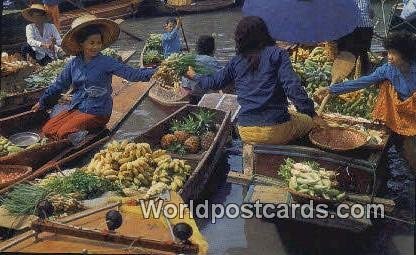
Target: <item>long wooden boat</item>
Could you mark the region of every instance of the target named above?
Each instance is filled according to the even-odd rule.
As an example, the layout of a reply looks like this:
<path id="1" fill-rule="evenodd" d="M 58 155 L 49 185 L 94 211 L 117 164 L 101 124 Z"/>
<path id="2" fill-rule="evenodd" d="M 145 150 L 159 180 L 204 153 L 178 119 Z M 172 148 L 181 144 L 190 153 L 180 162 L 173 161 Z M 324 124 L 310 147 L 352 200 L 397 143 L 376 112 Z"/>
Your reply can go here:
<path id="1" fill-rule="evenodd" d="M 0 243 L 0 252 L 17 253 L 15 252 L 34 253 L 87 253 L 110 254 L 176 254 L 180 253 L 193 254 L 207 252 L 207 243 L 193 220 L 187 213 L 184 219 L 175 218 L 169 220 L 165 217 L 157 218 L 145 218 L 140 207 L 117 202 L 109 204 L 99 208 L 92 209 L 54 221 L 42 220 L 35 220 L 30 223 L 31 230 L 4 242 Z M 107 222 L 106 214 L 110 212 L 115 213 L 119 212 L 122 218 L 120 226 L 111 232 L 106 226 Z M 176 238 L 178 232 L 174 230 L 177 224 L 181 225 L 186 224 L 193 232 L 182 242 Z M 183 202 L 176 193 L 170 192 L 170 197 L 165 200 L 164 204 L 168 203 L 178 205 Z"/>
<path id="2" fill-rule="evenodd" d="M 10 94 L 3 99 L 3 104 L 0 108 L 0 119 L 4 118 L 30 110 L 32 106 L 38 102 L 40 97 L 47 88 L 39 88 L 30 91 L 19 93 Z M 135 50 L 128 51 L 118 51 L 121 58 L 122 62 L 126 63 L 135 53 Z M 24 77 L 20 78 L 24 79 L 32 73 L 27 73 Z"/>
<path id="3" fill-rule="evenodd" d="M 278 173 L 279 166 L 283 164 L 286 159 L 291 158 L 297 162 L 312 161 L 319 163 L 321 167 L 338 172 L 337 180 L 342 190 L 346 191 L 348 195 L 347 204 L 359 203 L 363 204 L 380 203 L 384 204 L 386 213 L 391 212 L 395 207 L 394 201 L 376 197 L 383 180 L 386 150 L 389 140 L 389 133 L 380 125 L 362 122 L 355 119 L 340 116 L 326 115 L 325 118 L 338 121 L 345 124 L 361 124 L 368 128 L 386 131 L 382 143 L 376 146 L 371 146 L 351 152 L 337 153 L 325 151 L 318 148 L 305 139 L 301 139 L 288 145 L 243 145 L 243 172 L 230 172 L 229 179 L 238 182 L 252 185 L 245 202 L 253 203 L 256 198 L 265 203 L 285 203 L 290 206 L 297 201 L 291 196 L 285 183 L 279 178 Z M 298 215 L 292 219 L 323 226 L 343 229 L 358 232 L 363 231 L 372 225 L 370 218 L 355 219 L 351 217 L 344 219 L 337 217 L 334 213 L 333 219 L 306 219 Z"/>
<path id="4" fill-rule="evenodd" d="M 100 3 L 89 6 L 81 10 L 78 7 L 73 10 L 61 12 L 60 18 L 61 26 L 61 33 L 63 34 L 68 31 L 73 20 L 78 17 L 87 13 L 91 13 L 101 18 L 118 19 L 122 18 L 122 19 L 134 16 L 138 10 L 140 5 L 143 0 L 113 0 L 111 1 L 96 1 Z M 6 11 L 2 17 L 2 29 L 1 33 L 2 37 L 2 50 L 10 51 L 11 50 L 18 51 L 26 40 L 25 35 L 25 28 L 28 22 L 24 20 L 21 14 L 21 10 L 15 10 L 13 11 Z M 76 3 L 80 1 L 72 1 Z"/>
<path id="5" fill-rule="evenodd" d="M 220 10 L 232 7 L 236 4 L 236 0 L 210 0 L 194 1 L 189 5 L 181 5 L 183 6 L 166 4 L 162 1 L 153 0 L 154 8 L 161 14 L 166 14 L 179 13 L 183 14 L 198 13 L 214 11 Z"/>
<path id="6" fill-rule="evenodd" d="M 230 113 L 220 111 L 210 110 L 216 113 L 216 122 L 218 129 L 213 142 L 207 151 L 201 152 L 197 154 L 179 155 L 170 153 L 173 158 L 183 159 L 187 161 L 193 169 L 192 173 L 182 188 L 179 192 L 184 201 L 198 198 L 215 169 L 216 164 L 219 160 L 221 156 L 230 131 Z M 169 129 L 171 122 L 175 119 L 180 119 L 200 109 L 208 109 L 196 106 L 186 105 L 155 125 L 147 131 L 132 140 L 138 143 L 146 143 L 150 144 L 152 149 L 156 149 L 160 148 L 160 139 Z M 68 157 L 60 159 L 52 164 L 45 166 L 42 170 L 42 174 L 49 172 L 70 167 L 81 167 L 89 163 L 90 159 L 94 156 L 94 152 L 98 152 L 110 138 L 104 138 L 76 153 Z"/>
<path id="7" fill-rule="evenodd" d="M 75 146 L 67 139 L 57 141 L 53 141 L 41 146 L 6 156 L 0 158 L 0 164 L 15 165 L 23 165 L 32 167 L 33 172 L 25 178 L 7 187 L 0 190 L 0 194 L 5 193 L 16 184 L 39 177 L 56 166 L 56 162 L 73 154 L 94 142 L 115 132 L 119 126 L 131 113 L 137 105 L 145 96 L 152 84 L 138 82 L 130 84 L 125 84 L 121 78 L 113 77 L 113 112 L 105 130 L 99 130 L 88 135 L 85 139 Z M 0 119 L 0 135 L 7 137 L 13 134 L 24 131 L 33 131 L 38 132 L 49 116 L 44 112 L 35 112 L 29 111 L 9 117 Z"/>

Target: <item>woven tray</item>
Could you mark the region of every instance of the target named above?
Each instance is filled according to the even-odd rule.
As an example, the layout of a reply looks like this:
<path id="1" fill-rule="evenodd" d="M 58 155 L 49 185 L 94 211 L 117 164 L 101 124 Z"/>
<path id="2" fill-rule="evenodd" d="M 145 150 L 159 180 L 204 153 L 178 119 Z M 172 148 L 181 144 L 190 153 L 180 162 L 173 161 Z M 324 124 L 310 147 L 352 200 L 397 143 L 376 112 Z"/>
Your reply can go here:
<path id="1" fill-rule="evenodd" d="M 16 177 L 6 182 L 2 182 L 0 179 L 0 189 L 4 188 L 26 177 L 32 172 L 32 168 L 27 166 L 13 165 L 0 165 L 0 173 L 5 174 L 13 172 L 16 172 L 21 173 Z"/>
<path id="2" fill-rule="evenodd" d="M 326 127 L 328 128 L 316 129 L 312 130 L 309 134 L 309 138 L 312 143 L 317 146 L 324 149 L 335 151 L 347 151 L 357 149 L 363 146 L 367 143 L 367 135 L 363 132 L 351 128 L 333 127 Z"/>
<path id="3" fill-rule="evenodd" d="M 149 97 L 153 100 L 160 104 L 168 106 L 179 105 L 185 104 L 189 103 L 189 100 L 187 100 L 187 95 L 180 94 L 176 93 L 172 90 L 165 89 L 158 85 L 154 85 L 150 90 L 149 93 Z"/>

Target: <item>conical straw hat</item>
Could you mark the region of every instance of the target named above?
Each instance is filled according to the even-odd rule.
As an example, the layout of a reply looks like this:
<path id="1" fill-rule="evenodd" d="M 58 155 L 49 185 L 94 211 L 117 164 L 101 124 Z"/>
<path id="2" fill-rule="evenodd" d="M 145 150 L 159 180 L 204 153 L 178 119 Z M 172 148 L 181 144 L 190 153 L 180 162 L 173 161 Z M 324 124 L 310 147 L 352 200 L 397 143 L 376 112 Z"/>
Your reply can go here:
<path id="1" fill-rule="evenodd" d="M 80 53 L 82 49 L 80 45 L 77 41 L 77 34 L 88 26 L 97 25 L 101 32 L 103 43 L 103 49 L 109 46 L 118 39 L 120 31 L 118 24 L 113 21 L 109 19 L 102 18 L 98 18 L 93 15 L 84 15 L 79 17 L 72 22 L 71 28 L 64 36 L 62 42 L 62 47 L 65 52 L 70 55 L 76 55 Z"/>
<path id="2" fill-rule="evenodd" d="M 22 12 L 22 16 L 27 20 L 31 22 L 35 22 L 37 21 L 36 18 L 33 17 L 33 12 L 35 11 L 39 11 L 44 13 L 44 21 L 48 21 L 49 19 L 49 17 L 46 11 L 46 10 L 42 4 L 33 4 L 28 8 L 24 9 Z"/>

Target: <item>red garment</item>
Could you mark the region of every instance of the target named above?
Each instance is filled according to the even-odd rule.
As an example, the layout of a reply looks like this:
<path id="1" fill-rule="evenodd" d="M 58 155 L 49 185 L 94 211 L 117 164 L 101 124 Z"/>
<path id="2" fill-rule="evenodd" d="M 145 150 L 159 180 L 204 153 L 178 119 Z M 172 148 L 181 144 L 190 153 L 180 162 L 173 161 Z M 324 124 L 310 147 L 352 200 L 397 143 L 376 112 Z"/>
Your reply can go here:
<path id="1" fill-rule="evenodd" d="M 69 134 L 84 130 L 90 131 L 96 129 L 105 128 L 105 125 L 109 122 L 110 117 L 106 117 L 98 116 L 90 114 L 83 113 L 78 110 L 71 110 L 69 111 L 65 111 L 59 114 L 51 119 L 46 123 L 42 129 L 42 133 L 47 137 L 58 139 L 66 138 Z"/>

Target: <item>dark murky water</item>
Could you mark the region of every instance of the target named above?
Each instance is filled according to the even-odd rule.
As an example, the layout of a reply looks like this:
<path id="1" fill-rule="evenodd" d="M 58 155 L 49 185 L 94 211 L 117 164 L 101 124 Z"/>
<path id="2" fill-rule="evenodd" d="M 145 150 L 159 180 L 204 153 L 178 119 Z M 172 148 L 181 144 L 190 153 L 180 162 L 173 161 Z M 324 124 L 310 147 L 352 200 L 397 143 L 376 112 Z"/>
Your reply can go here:
<path id="1" fill-rule="evenodd" d="M 216 224 L 211 224 L 209 220 L 198 220 L 198 224 L 202 232 L 209 242 L 211 254 L 289 254 L 293 255 L 302 254 L 358 254 L 414 254 L 414 227 L 385 220 L 363 233 L 357 234 L 293 222 L 280 222 L 276 223 L 253 219 L 247 220 L 238 218 L 236 219 L 219 219 Z M 194 42 L 199 35 L 215 33 L 217 37 L 217 56 L 223 63 L 234 54 L 233 30 L 241 15 L 239 9 L 198 15 L 185 16 L 183 20 L 185 31 L 190 47 L 194 49 Z M 218 169 L 217 177 L 209 186 L 209 190 L 206 196 L 210 203 L 231 203 L 242 204 L 247 191 L 247 187 L 226 182 L 225 174 L 229 169 L 240 170 L 242 165 L 241 155 L 232 155 L 232 152 L 238 151 L 239 142 L 235 140 Z M 143 132 L 173 111 L 164 109 L 147 98 L 138 107 L 117 133 L 115 137 L 120 139 L 133 137 Z M 414 177 L 408 176 L 409 169 L 393 148 L 389 154 L 389 171 L 393 173 L 389 185 L 392 190 L 396 189 L 392 196 L 402 195 L 404 189 L 408 194 L 408 187 L 413 187 L 412 195 L 405 195 L 409 207 L 414 207 Z M 126 22 L 125 27 L 145 39 L 147 34 L 152 32 L 161 33 L 164 17 L 131 20 Z M 144 42 L 139 42 L 126 35 L 122 35 L 121 40 L 116 43 L 115 48 L 128 48 L 135 47 L 140 51 Z M 133 65 L 138 65 L 138 54 L 129 63 Z M 382 33 L 381 27 L 377 28 Z"/>

